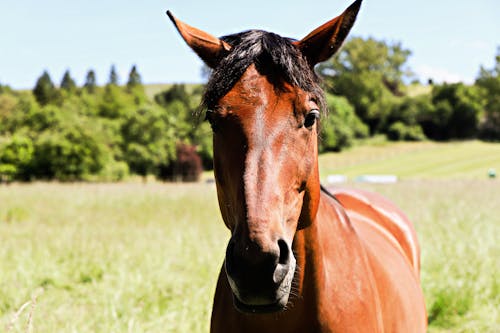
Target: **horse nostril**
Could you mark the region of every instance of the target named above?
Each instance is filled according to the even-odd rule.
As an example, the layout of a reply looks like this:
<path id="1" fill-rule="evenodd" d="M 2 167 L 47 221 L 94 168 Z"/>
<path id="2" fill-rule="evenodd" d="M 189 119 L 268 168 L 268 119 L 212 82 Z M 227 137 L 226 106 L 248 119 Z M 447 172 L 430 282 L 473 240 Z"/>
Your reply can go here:
<path id="1" fill-rule="evenodd" d="M 290 251 L 288 246 L 286 242 L 282 239 L 278 240 L 279 253 L 279 257 L 278 262 L 273 273 L 273 279 L 274 283 L 279 284 L 282 282 L 288 273 L 290 260 Z"/>
<path id="2" fill-rule="evenodd" d="M 283 265 L 287 265 L 289 263 L 290 259 L 290 252 L 289 248 L 287 244 L 283 239 L 279 239 L 278 241 L 279 253 L 279 259 L 278 263 Z"/>
<path id="3" fill-rule="evenodd" d="M 260 288 L 268 284 L 277 285 L 281 284 L 289 272 L 291 259 L 291 252 L 290 248 L 285 240 L 279 239 L 274 247 L 264 251 L 253 243 L 245 243 L 239 244 L 233 240 L 230 241 L 226 249 L 225 270 L 231 281 L 242 290 L 250 290 L 254 288 Z"/>

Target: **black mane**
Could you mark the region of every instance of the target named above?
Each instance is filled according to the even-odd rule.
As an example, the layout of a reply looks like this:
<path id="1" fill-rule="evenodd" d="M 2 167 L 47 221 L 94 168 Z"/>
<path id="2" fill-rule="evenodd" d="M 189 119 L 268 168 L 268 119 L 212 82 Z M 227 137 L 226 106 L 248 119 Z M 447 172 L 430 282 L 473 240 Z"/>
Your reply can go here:
<path id="1" fill-rule="evenodd" d="M 227 94 L 251 64 L 255 64 L 258 71 L 269 78 L 271 82 L 277 85 L 283 80 L 312 94 L 321 108 L 324 109 L 324 95 L 319 83 L 319 79 L 309 66 L 307 61 L 302 55 L 298 48 L 292 44 L 293 40 L 282 37 L 276 34 L 258 30 L 252 30 L 220 38 L 232 46 L 231 50 L 221 61 L 212 73 L 203 96 L 202 106 L 212 109 L 223 96 Z"/>

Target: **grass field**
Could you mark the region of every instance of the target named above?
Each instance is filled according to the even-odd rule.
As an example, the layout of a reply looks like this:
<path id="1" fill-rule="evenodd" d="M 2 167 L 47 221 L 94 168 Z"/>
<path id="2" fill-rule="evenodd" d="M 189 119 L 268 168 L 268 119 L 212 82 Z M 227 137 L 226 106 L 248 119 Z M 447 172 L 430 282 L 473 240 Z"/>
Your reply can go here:
<path id="1" fill-rule="evenodd" d="M 214 184 L 162 184 L 158 183 L 76 184 L 36 183 L 0 186 L 0 331 L 13 332 L 207 332 L 214 287 L 229 235 L 219 217 Z M 347 184 L 380 192 L 395 201 L 415 222 L 422 249 L 422 280 L 430 322 L 430 332 L 500 332 L 500 180 L 487 180 L 480 171 L 464 172 L 449 172 L 448 177 L 440 179 L 431 172 L 428 180 L 418 172 L 393 185 Z M 447 147 L 433 144 L 427 148 L 416 144 L 415 148 L 403 145 L 359 147 L 340 155 L 321 156 L 321 169 L 347 173 L 349 165 L 366 174 L 374 164 L 383 163 L 384 157 L 415 155 Z M 470 158 L 469 147 L 482 147 L 482 143 L 470 142 L 462 146 L 464 158 Z M 485 158 L 496 153 L 499 145 L 492 145 Z M 489 166 L 491 162 L 485 162 L 481 168 Z M 367 170 L 357 166 L 365 163 Z M 334 161 L 338 168 L 328 164 Z"/>
<path id="2" fill-rule="evenodd" d="M 323 177 L 329 174 L 343 174 L 352 179 L 362 174 L 393 174 L 402 179 L 483 179 L 487 178 L 489 169 L 495 169 L 497 173 L 500 172 L 500 144 L 477 141 L 470 141 L 446 143 L 426 142 L 408 143 L 410 142 L 392 143 L 382 142 L 373 142 L 368 145 L 358 146 L 340 154 L 334 153 L 320 155 L 320 171 Z"/>

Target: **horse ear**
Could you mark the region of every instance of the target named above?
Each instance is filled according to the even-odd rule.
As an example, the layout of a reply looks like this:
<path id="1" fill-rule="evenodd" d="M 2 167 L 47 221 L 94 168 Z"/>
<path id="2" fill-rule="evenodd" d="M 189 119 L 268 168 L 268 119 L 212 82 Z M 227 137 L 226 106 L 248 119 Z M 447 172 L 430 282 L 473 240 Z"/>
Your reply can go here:
<path id="1" fill-rule="evenodd" d="M 199 57 L 204 61 L 206 65 L 213 69 L 218 65 L 220 61 L 231 49 L 230 45 L 222 40 L 203 31 L 193 27 L 175 18 L 169 10 L 167 14 L 184 40 Z"/>
<path id="2" fill-rule="evenodd" d="M 354 23 L 362 2 L 362 0 L 357 0 L 352 4 L 340 15 L 317 28 L 302 39 L 294 43 L 301 51 L 308 61 L 311 67 L 312 67 L 318 63 L 329 59 L 340 47 L 347 36 Z"/>

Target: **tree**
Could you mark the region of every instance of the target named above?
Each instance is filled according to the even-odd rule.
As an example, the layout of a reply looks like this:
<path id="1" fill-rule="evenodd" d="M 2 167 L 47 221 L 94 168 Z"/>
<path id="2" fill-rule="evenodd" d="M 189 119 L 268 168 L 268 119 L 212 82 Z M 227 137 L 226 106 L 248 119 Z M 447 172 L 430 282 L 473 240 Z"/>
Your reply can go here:
<path id="1" fill-rule="evenodd" d="M 162 106 L 167 107 L 171 102 L 178 101 L 185 105 L 189 109 L 192 98 L 188 93 L 184 84 L 174 84 L 168 89 L 164 91 L 157 94 L 154 98 L 156 102 Z"/>
<path id="2" fill-rule="evenodd" d="M 12 94 L 8 93 L 0 93 L 0 135 L 10 131 L 14 127 L 11 125 L 12 121 L 16 116 L 16 107 L 18 103 L 18 98 Z"/>
<path id="3" fill-rule="evenodd" d="M 174 84 L 168 89 L 154 96 L 156 103 L 162 106 L 169 115 L 175 120 L 173 123 L 178 140 L 184 142 L 188 143 L 196 147 L 197 153 L 201 158 L 204 169 L 213 169 L 213 163 L 212 131 L 208 122 L 202 122 L 203 116 L 199 111 L 199 104 L 203 90 L 203 85 L 190 87 L 189 93 L 185 85 L 181 84 Z"/>
<path id="4" fill-rule="evenodd" d="M 127 89 L 126 89 L 129 94 L 133 96 L 133 100 L 135 105 L 140 106 L 147 101 L 147 97 L 145 93 L 144 87 L 141 81 L 141 77 L 137 70 L 137 68 L 134 64 L 131 69 L 127 83 Z"/>
<path id="5" fill-rule="evenodd" d="M 39 77 L 33 90 L 33 93 L 37 101 L 41 106 L 49 104 L 54 102 L 57 98 L 57 92 L 55 87 L 47 71 L 44 71 L 42 75 Z"/>
<path id="6" fill-rule="evenodd" d="M 31 132 L 40 133 L 50 128 L 63 127 L 65 122 L 65 117 L 72 116 L 67 113 L 62 111 L 58 106 L 52 105 L 45 105 L 47 106 L 30 110 L 30 114 L 26 114 L 23 120 L 23 125 L 29 128 Z M 70 123 L 67 120 L 66 123 Z"/>
<path id="7" fill-rule="evenodd" d="M 128 97 L 121 88 L 113 84 L 107 84 L 104 89 L 99 106 L 99 115 L 103 117 L 115 119 L 125 115 L 130 107 L 130 102 Z"/>
<path id="8" fill-rule="evenodd" d="M 29 129 L 28 120 L 32 118 L 32 115 L 38 111 L 40 107 L 34 96 L 31 92 L 25 91 L 27 92 L 18 92 L 14 95 L 8 94 L 4 94 L 0 95 L 0 135 L 14 135 L 17 133 L 28 132 L 32 129 Z"/>
<path id="9" fill-rule="evenodd" d="M 484 91 L 485 105 L 485 111 L 484 115 L 480 121 L 479 128 L 479 135 L 482 139 L 500 141 L 500 47 L 498 47 L 496 56 L 495 57 L 495 64 L 493 68 L 489 70 L 481 67 L 479 76 L 476 80 L 475 85 Z"/>
<path id="10" fill-rule="evenodd" d="M 121 128 L 123 143 L 124 158 L 129 166 L 131 171 L 143 176 L 150 174 L 157 174 L 159 170 L 160 165 L 167 165 L 174 161 L 176 156 L 176 145 L 177 137 L 173 126 L 168 114 L 162 109 L 156 106 L 146 106 L 128 115 Z"/>
<path id="11" fill-rule="evenodd" d="M 368 128 L 357 116 L 354 111 L 354 107 L 350 104 L 345 97 L 327 94 L 327 101 L 329 113 L 326 117 L 321 117 L 321 129 L 319 147 L 321 152 L 330 151 L 340 151 L 345 148 L 350 147 L 353 143 L 355 138 L 363 138 L 368 136 L 369 132 Z"/>
<path id="12" fill-rule="evenodd" d="M 91 94 L 95 93 L 97 85 L 96 80 L 96 75 L 94 71 L 95 70 L 89 70 L 87 73 L 85 80 L 84 87 L 84 88 L 87 92 Z"/>
<path id="13" fill-rule="evenodd" d="M 72 93 L 76 91 L 76 84 L 74 80 L 71 76 L 69 70 L 66 70 L 61 81 L 60 86 L 61 89 L 69 93 Z"/>
<path id="14" fill-rule="evenodd" d="M 141 77 L 137 70 L 136 65 L 133 65 L 130 71 L 129 76 L 127 83 L 127 87 L 130 89 L 135 88 L 133 87 L 142 86 Z"/>
<path id="15" fill-rule="evenodd" d="M 473 86 L 467 86 L 462 83 L 434 85 L 431 98 L 433 106 L 420 116 L 420 124 L 424 132 L 427 137 L 436 140 L 462 139 L 475 137 L 477 134 L 478 125 L 484 105 L 484 101 L 480 88 Z"/>
<path id="16" fill-rule="evenodd" d="M 7 85 L 4 85 L 0 84 L 0 94 L 8 93 L 12 93 L 12 89 Z"/>
<path id="17" fill-rule="evenodd" d="M 381 131 L 386 125 L 386 118 L 398 96 L 402 96 L 402 86 L 405 78 L 409 78 L 412 74 L 406 63 L 411 52 L 403 47 L 400 43 L 388 43 L 371 38 L 365 39 L 359 37 L 350 39 L 333 58 L 319 67 L 320 74 L 325 77 L 328 91 L 333 94 L 345 96 L 354 107 L 357 115 L 369 126 L 372 133 Z"/>
<path id="18" fill-rule="evenodd" d="M 116 71 L 115 65 L 112 65 L 110 71 L 108 84 L 113 85 L 118 85 L 119 81 L 119 79 L 118 75 Z"/>

